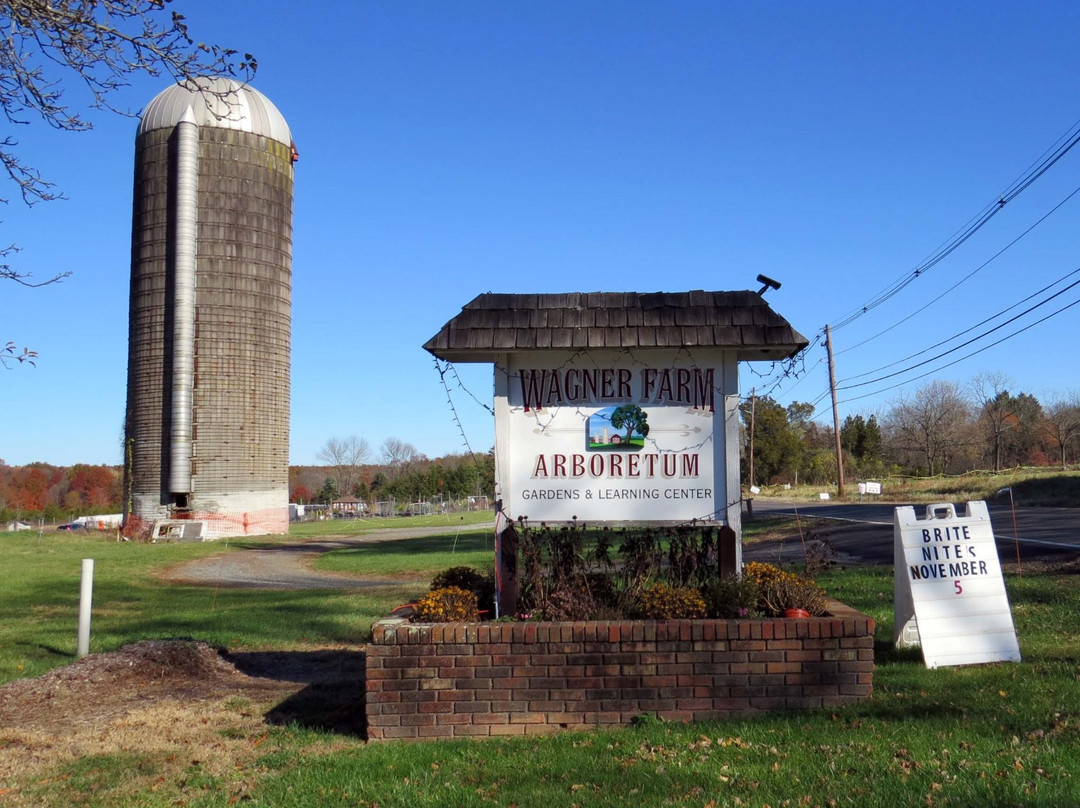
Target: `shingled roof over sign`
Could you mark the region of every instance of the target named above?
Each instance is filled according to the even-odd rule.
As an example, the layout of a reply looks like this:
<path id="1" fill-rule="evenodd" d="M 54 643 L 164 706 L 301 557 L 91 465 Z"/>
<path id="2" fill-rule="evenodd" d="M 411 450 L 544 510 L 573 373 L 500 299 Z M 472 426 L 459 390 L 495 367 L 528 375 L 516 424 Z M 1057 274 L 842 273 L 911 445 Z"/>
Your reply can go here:
<path id="1" fill-rule="evenodd" d="M 790 357 L 806 346 L 809 342 L 765 302 L 761 294 L 751 291 L 691 291 L 687 292 L 627 293 L 604 292 L 551 294 L 482 294 L 473 299 L 423 347 L 440 359 L 463 362 L 494 362 L 499 355 L 524 351 L 597 349 L 686 348 L 718 348 L 734 350 L 739 360 L 775 360 Z"/>

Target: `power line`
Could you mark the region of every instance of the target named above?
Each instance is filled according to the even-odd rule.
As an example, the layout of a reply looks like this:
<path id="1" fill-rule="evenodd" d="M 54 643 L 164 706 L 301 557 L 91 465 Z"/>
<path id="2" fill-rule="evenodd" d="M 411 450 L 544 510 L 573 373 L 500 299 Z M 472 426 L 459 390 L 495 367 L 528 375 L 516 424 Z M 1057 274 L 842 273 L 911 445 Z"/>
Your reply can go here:
<path id="1" fill-rule="evenodd" d="M 875 369 L 848 377 L 841 381 L 846 382 L 880 372 L 886 369 L 913 359 L 950 342 L 996 319 L 1004 314 L 1036 297 L 1080 272 L 1080 268 L 1077 268 L 1039 290 L 1018 301 L 1010 306 L 957 333 L 922 350 Z M 1075 283 L 1039 304 L 1040 306 L 1076 285 Z M 1021 314 L 1017 318 L 1028 312 L 1039 306 L 1035 306 Z M 1002 327 L 1015 319 L 1014 318 L 997 327 Z M 965 346 L 961 345 L 951 350 L 957 350 Z M 985 333 L 976 339 L 993 332 L 991 331 Z M 940 358 L 943 354 L 933 358 Z M 866 384 L 875 383 L 871 381 Z"/>
<path id="2" fill-rule="evenodd" d="M 901 325 L 939 301 L 952 292 L 1003 254 L 1055 213 L 1067 202 L 1080 192 L 1080 185 L 1055 206 L 991 257 L 977 267 L 952 286 L 910 314 L 874 335 L 835 353 L 843 354 L 856 349 L 873 341 Z"/>
<path id="3" fill-rule="evenodd" d="M 836 331 L 855 321 L 890 299 L 951 254 L 983 227 L 1007 204 L 1028 188 L 1069 152 L 1080 140 L 1080 120 L 1067 133 L 1060 138 L 995 200 L 974 216 L 927 258 L 869 301 L 841 318 L 839 322 L 832 324 L 832 330 Z"/>
<path id="4" fill-rule="evenodd" d="M 1080 304 L 1080 298 L 1034 322 L 1029 324 L 1006 336 L 990 344 L 925 373 L 907 380 L 873 392 L 843 400 L 838 403 L 847 403 L 880 394 L 917 380 L 921 379 L 945 369 L 996 346 L 1060 314 L 1076 305 Z"/>

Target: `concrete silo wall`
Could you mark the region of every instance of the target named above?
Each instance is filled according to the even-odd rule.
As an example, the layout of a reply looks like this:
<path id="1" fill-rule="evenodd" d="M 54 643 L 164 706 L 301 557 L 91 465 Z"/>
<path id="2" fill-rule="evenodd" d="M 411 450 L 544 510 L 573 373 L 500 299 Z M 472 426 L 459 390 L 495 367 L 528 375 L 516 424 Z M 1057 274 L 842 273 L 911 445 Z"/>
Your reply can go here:
<path id="1" fill-rule="evenodd" d="M 288 448 L 290 375 L 292 201 L 293 173 L 290 146 L 260 135 L 211 125 L 198 127 L 197 204 L 193 349 L 190 416 L 190 447 L 190 483 L 178 484 L 169 467 L 177 450 L 173 426 L 173 369 L 181 350 L 174 342 L 176 282 L 175 258 L 177 129 L 154 129 L 139 136 L 136 147 L 129 345 L 129 365 L 126 452 L 129 512 L 142 521 L 176 517 L 208 520 L 210 537 L 288 531 Z"/>

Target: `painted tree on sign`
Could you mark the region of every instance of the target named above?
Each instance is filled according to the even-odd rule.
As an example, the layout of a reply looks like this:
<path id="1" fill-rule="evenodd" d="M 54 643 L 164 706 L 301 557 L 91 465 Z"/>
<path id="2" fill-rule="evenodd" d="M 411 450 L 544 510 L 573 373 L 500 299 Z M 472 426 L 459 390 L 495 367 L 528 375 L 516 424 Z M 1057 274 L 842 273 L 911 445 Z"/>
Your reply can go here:
<path id="1" fill-rule="evenodd" d="M 612 413 L 610 421 L 613 427 L 617 429 L 626 429 L 625 441 L 629 445 L 633 432 L 637 432 L 644 438 L 648 436 L 650 430 L 647 420 L 647 413 L 639 406 L 631 404 L 623 404 L 615 409 Z"/>

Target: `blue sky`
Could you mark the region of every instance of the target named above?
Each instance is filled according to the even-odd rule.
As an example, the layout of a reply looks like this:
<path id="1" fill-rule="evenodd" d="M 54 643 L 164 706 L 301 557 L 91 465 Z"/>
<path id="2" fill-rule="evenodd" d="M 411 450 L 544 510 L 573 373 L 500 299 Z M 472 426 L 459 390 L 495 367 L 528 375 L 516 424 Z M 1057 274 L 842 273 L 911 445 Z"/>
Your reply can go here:
<path id="1" fill-rule="evenodd" d="M 420 346 L 467 302 L 482 292 L 757 290 L 759 272 L 782 281 L 767 301 L 810 339 L 909 273 L 1001 194 L 1079 120 L 1080 5 L 1063 3 L 645 2 L 209 2 L 176 0 L 197 38 L 255 53 L 261 64 L 254 84 L 284 113 L 299 149 L 295 198 L 291 462 L 309 465 L 327 438 L 360 435 L 376 448 L 389 436 L 408 441 L 430 457 L 465 449 L 432 359 Z M 3 283 L 0 337 L 39 351 L 38 367 L 0 372 L 0 457 L 8 463 L 119 463 L 125 390 L 132 169 L 136 120 L 94 114 L 95 131 L 81 135 L 20 126 L 20 154 L 58 184 L 69 199 L 25 208 L 6 187 L 1 240 L 22 247 L 14 266 L 39 278 L 71 269 L 64 283 L 36 290 Z M 1080 268 L 1076 221 L 1080 194 L 956 289 L 952 289 L 1080 186 L 1079 147 L 1009 204 L 971 239 L 884 304 L 834 333 L 840 384 L 876 379 L 875 370 L 936 344 Z M 1045 401 L 1075 390 L 1078 306 L 950 368 L 934 370 L 1080 298 L 1076 289 L 964 351 L 890 380 L 841 392 L 840 415 L 878 412 L 933 378 L 965 383 L 982 371 L 1000 372 Z M 776 388 L 767 366 L 741 372 L 743 393 L 756 386 L 782 401 L 819 401 L 818 420 L 829 421 L 825 351 L 817 345 L 806 356 L 804 374 Z M 484 452 L 494 443 L 491 415 L 455 386 L 453 396 L 469 446 Z M 491 366 L 457 365 L 461 382 L 485 403 L 491 398 Z M 136 112 L 166 85 L 148 78 L 121 92 L 116 101 Z"/>

